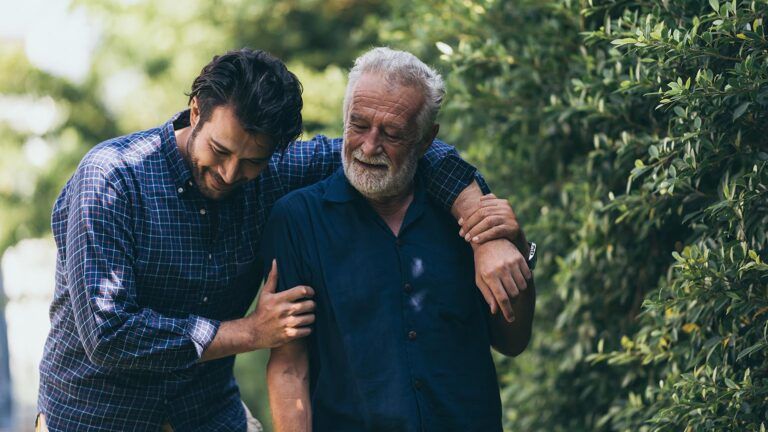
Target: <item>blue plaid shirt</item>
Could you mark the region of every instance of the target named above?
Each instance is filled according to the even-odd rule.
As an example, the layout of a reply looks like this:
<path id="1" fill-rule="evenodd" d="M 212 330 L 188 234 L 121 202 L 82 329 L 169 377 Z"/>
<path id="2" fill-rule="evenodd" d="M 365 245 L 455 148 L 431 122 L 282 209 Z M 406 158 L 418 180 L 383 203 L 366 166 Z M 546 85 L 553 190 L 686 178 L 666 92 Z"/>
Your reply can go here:
<path id="1" fill-rule="evenodd" d="M 42 361 L 39 406 L 51 431 L 93 430 L 116 431 L 157 431 L 164 420 L 180 431 L 245 430 L 245 418 L 233 372 L 234 356 L 202 363 L 199 358 L 214 337 L 221 321 L 241 318 L 256 295 L 263 274 L 257 255 L 264 225 L 275 201 L 290 191 L 326 178 L 340 166 L 341 140 L 321 136 L 291 145 L 284 153 L 276 153 L 263 173 L 223 201 L 206 200 L 196 189 L 189 170 L 178 149 L 173 130 L 190 125 L 187 110 L 160 127 L 109 140 L 93 148 L 82 161 L 54 204 L 52 227 L 58 250 L 55 292 L 50 310 L 51 326 Z M 463 161 L 452 147 L 436 141 L 419 164 L 428 177 L 428 194 L 447 210 L 460 192 L 475 178 L 485 187 L 475 168 Z"/>

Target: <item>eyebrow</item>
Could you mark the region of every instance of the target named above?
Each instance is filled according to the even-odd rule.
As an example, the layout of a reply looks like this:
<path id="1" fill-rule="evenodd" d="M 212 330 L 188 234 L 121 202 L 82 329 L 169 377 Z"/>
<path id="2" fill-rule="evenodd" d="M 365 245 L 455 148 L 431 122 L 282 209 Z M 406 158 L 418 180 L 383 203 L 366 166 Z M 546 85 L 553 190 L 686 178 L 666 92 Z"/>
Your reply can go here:
<path id="1" fill-rule="evenodd" d="M 233 153 L 232 150 L 227 147 L 212 137 L 210 137 L 210 141 L 216 146 L 230 153 Z M 262 157 L 264 158 L 257 157 L 251 158 L 245 158 L 245 160 L 248 160 L 258 162 L 262 162 L 266 161 L 270 159 L 270 156 L 266 157 Z"/>
<path id="2" fill-rule="evenodd" d="M 383 125 L 383 129 L 387 132 L 403 133 L 407 133 L 408 126 L 406 126 L 394 123 L 387 123 Z M 349 118 L 349 122 L 358 122 L 369 123 L 365 118 L 354 113 L 350 113 Z"/>

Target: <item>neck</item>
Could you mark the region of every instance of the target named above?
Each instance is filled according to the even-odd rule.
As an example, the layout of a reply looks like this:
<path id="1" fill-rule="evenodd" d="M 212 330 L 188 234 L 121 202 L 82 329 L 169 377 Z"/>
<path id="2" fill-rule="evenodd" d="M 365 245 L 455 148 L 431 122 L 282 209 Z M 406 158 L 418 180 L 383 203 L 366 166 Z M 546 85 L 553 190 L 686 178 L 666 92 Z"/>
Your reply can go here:
<path id="1" fill-rule="evenodd" d="M 387 224 L 394 234 L 398 235 L 408 208 L 413 199 L 413 185 L 410 185 L 404 192 L 395 196 L 383 198 L 366 198 L 371 207 L 378 213 Z"/>

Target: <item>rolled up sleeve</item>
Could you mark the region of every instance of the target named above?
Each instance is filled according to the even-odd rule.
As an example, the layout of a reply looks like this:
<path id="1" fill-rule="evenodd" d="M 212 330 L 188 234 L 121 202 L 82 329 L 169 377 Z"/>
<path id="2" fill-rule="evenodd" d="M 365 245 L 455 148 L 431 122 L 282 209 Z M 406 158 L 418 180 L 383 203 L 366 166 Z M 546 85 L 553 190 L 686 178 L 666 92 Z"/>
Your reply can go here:
<path id="1" fill-rule="evenodd" d="M 490 190 L 484 179 L 477 169 L 462 158 L 454 147 L 436 139 L 420 162 L 420 169 L 424 169 L 428 180 L 427 187 L 428 195 L 444 209 L 449 211 L 460 193 L 475 180 L 483 192 L 487 194 Z"/>

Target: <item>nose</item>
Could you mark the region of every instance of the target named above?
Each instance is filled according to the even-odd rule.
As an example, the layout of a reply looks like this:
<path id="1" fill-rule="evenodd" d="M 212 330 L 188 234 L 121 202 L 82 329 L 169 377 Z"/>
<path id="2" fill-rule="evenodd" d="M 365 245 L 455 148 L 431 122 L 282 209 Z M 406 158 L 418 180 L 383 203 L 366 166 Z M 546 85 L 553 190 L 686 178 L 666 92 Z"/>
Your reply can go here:
<path id="1" fill-rule="evenodd" d="M 239 159 L 232 157 L 222 164 L 222 170 L 220 170 L 220 175 L 223 180 L 228 184 L 234 184 L 239 178 Z"/>
<path id="2" fill-rule="evenodd" d="M 377 128 L 373 128 L 364 136 L 364 141 L 361 147 L 363 153 L 367 156 L 374 156 L 382 152 L 383 148 L 382 150 L 380 135 Z"/>

